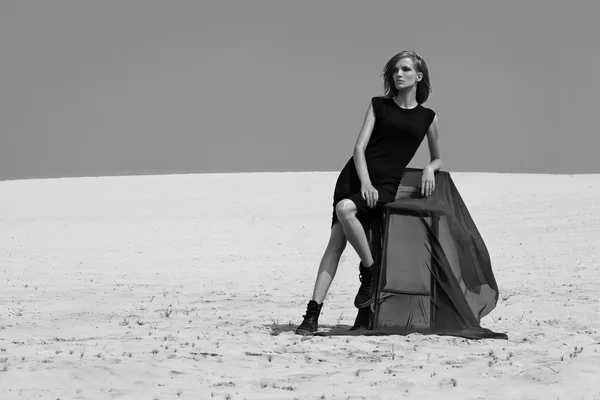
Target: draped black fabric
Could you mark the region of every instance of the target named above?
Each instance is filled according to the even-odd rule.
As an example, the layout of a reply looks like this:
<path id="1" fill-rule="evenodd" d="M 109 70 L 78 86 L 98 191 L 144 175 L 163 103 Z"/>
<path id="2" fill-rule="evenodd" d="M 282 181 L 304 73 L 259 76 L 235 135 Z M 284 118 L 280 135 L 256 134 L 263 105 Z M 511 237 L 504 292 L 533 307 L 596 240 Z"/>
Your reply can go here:
<path id="1" fill-rule="evenodd" d="M 407 168 L 402 177 L 395 200 L 382 207 L 378 216 L 372 219 L 367 230 L 374 258 L 378 263 L 380 270 L 380 280 L 375 304 L 370 308 L 359 310 L 354 326 L 347 334 L 363 335 L 420 333 L 456 336 L 475 339 L 490 338 L 508 339 L 506 334 L 494 332 L 480 326 L 481 318 L 490 313 L 496 306 L 499 294 L 488 251 L 480 234 L 448 172 L 438 171 L 435 176 L 436 186 L 433 196 L 426 198 L 422 197 L 417 187 L 421 180 L 422 169 Z"/>

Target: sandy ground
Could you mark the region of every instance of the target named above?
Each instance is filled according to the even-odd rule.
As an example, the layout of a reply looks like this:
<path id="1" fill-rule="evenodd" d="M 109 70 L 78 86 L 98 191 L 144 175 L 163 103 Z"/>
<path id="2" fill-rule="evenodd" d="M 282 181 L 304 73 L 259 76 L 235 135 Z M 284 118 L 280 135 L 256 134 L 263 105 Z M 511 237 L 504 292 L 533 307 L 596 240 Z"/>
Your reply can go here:
<path id="1" fill-rule="evenodd" d="M 457 338 L 419 335 L 375 337 L 299 337 L 292 332 L 302 318 L 329 233 L 332 191 L 337 173 L 270 173 L 266 174 L 188 175 L 63 179 L 0 182 L 0 399 L 13 399 L 541 399 L 600 399 L 600 243 L 600 175 L 571 176 L 451 173 L 489 249 L 502 295 L 498 307 L 482 321 L 482 326 L 509 334 L 509 340 L 468 340 Z M 356 312 L 351 303 L 358 285 L 357 256 L 349 245 L 325 304 L 320 322 L 324 329 L 352 325 Z"/>

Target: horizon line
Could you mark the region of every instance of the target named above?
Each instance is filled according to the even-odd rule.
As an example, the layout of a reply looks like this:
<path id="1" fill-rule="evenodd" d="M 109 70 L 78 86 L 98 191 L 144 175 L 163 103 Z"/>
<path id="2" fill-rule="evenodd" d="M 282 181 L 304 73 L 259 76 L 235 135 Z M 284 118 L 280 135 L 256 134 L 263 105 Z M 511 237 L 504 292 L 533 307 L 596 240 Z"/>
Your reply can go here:
<path id="1" fill-rule="evenodd" d="M 125 172 L 109 174 L 103 174 L 51 176 L 35 176 L 0 179 L 0 182 L 37 180 L 68 179 L 91 178 L 100 178 L 139 177 L 175 175 L 230 175 L 253 174 L 257 175 L 264 174 L 295 174 L 318 173 L 340 173 L 336 170 L 291 170 L 287 171 L 275 170 L 268 170 L 264 171 L 210 171 L 206 172 L 192 171 L 173 171 L 169 172 L 161 171 L 131 172 Z M 440 171 L 447 172 L 451 174 L 455 173 L 460 174 L 484 174 L 507 175 L 567 176 L 592 175 L 600 175 L 600 172 L 564 173 L 521 172 L 505 172 L 483 171 L 455 171 L 442 168 Z M 409 168 L 419 169 L 412 167 L 408 167 Z"/>

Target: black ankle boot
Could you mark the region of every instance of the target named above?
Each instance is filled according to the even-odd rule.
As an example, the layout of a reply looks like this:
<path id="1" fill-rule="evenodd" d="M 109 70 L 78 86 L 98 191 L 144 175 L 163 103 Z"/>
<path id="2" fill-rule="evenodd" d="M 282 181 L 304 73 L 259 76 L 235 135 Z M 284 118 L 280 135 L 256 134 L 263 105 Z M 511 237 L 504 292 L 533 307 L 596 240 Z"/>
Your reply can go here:
<path id="1" fill-rule="evenodd" d="M 354 306 L 360 309 L 368 307 L 375 301 L 376 290 L 378 283 L 378 274 L 379 270 L 377 265 L 374 263 L 370 268 L 363 267 L 361 262 L 359 266 L 360 272 L 359 278 L 361 282 L 361 285 L 355 298 Z"/>
<path id="2" fill-rule="evenodd" d="M 306 313 L 303 317 L 304 319 L 300 326 L 296 329 L 296 334 L 303 335 L 305 336 L 314 334 L 318 329 L 318 320 L 321 310 L 323 303 L 319 304 L 316 301 L 312 300 L 308 304 Z"/>

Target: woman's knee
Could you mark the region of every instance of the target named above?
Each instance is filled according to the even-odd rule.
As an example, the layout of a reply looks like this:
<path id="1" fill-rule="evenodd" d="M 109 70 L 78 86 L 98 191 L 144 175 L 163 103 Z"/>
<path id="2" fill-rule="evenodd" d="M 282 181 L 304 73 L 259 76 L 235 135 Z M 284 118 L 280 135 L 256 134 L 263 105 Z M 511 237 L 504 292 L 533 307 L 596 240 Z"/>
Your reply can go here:
<path id="1" fill-rule="evenodd" d="M 343 199 L 337 203 L 335 209 L 338 219 L 342 220 L 343 219 L 347 219 L 352 217 L 357 213 L 357 208 L 353 201 L 348 199 Z"/>

